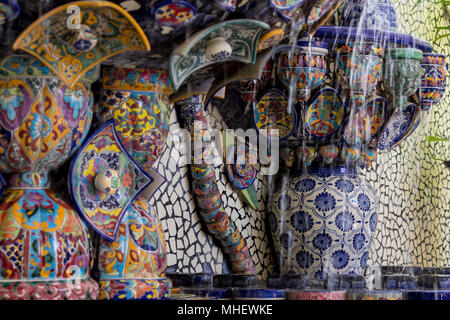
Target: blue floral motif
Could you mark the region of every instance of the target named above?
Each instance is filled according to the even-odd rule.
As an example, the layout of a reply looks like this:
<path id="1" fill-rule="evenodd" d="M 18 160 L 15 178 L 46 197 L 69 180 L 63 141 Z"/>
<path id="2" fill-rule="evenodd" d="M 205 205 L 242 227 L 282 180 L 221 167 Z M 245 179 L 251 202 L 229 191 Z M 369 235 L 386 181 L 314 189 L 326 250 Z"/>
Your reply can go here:
<path id="1" fill-rule="evenodd" d="M 330 194 L 327 192 L 323 192 L 316 196 L 315 201 L 315 205 L 318 210 L 323 211 L 327 211 L 331 210 L 335 208 L 336 202 L 335 198 Z"/>
<path id="2" fill-rule="evenodd" d="M 281 212 L 285 212 L 289 209 L 290 205 L 291 199 L 285 192 L 280 198 L 278 204 L 278 206 Z"/>
<path id="3" fill-rule="evenodd" d="M 303 211 L 296 211 L 291 217 L 291 223 L 292 225 L 295 229 L 296 230 L 300 232 L 304 232 L 308 231 L 312 228 L 313 224 L 313 220 L 309 214 Z"/>
<path id="4" fill-rule="evenodd" d="M 335 269 L 342 269 L 346 267 L 348 263 L 349 259 L 349 257 L 348 253 L 343 250 L 338 250 L 334 252 L 331 257 L 331 262 L 332 264 Z"/>
<path id="5" fill-rule="evenodd" d="M 342 191 L 347 193 L 351 193 L 354 189 L 354 184 L 350 181 L 342 179 L 339 179 L 335 184 L 338 189 Z"/>
<path id="6" fill-rule="evenodd" d="M 335 222 L 338 228 L 342 231 L 346 232 L 351 230 L 353 226 L 354 220 L 354 216 L 350 213 L 346 211 L 339 213 L 336 217 Z"/>
<path id="7" fill-rule="evenodd" d="M 368 259 L 368 253 L 366 250 L 366 253 L 365 251 L 361 257 L 360 264 L 361 268 L 365 269 L 364 268 L 366 267 Z"/>
<path id="8" fill-rule="evenodd" d="M 30 135 L 33 141 L 42 137 L 46 137 L 50 134 L 52 130 L 53 124 L 51 119 L 44 115 L 43 117 L 37 113 L 33 113 L 32 115 L 30 129 Z"/>
<path id="9" fill-rule="evenodd" d="M 20 107 L 24 100 L 24 96 L 20 89 L 16 87 L 10 88 L 6 87 L 0 91 L 0 104 L 1 110 L 6 111 L 8 119 L 12 122 L 16 117 L 16 109 Z"/>
<path id="10" fill-rule="evenodd" d="M 362 249 L 364 245 L 365 239 L 365 237 L 363 233 L 358 233 L 360 234 L 356 234 L 353 238 L 353 247 L 358 251 Z"/>
<path id="11" fill-rule="evenodd" d="M 80 112 L 83 108 L 84 102 L 84 97 L 83 93 L 81 89 L 66 89 L 64 93 L 64 102 L 68 104 L 73 113 L 72 114 L 73 119 L 78 119 Z"/>
<path id="12" fill-rule="evenodd" d="M 371 206 L 370 200 L 368 196 L 365 194 L 363 193 L 358 196 L 358 204 L 361 210 L 365 211 L 369 211 Z"/>
<path id="13" fill-rule="evenodd" d="M 292 243 L 292 237 L 290 233 L 283 233 L 280 237 L 280 241 L 283 248 L 287 250 L 291 247 Z"/>
<path id="14" fill-rule="evenodd" d="M 305 269 L 310 267 L 313 263 L 313 256 L 309 253 L 305 251 L 301 250 L 303 251 L 299 251 L 296 255 L 296 260 L 298 264 L 300 267 Z"/>
<path id="15" fill-rule="evenodd" d="M 304 180 L 300 180 L 296 185 L 296 190 L 300 192 L 308 192 L 314 189 L 316 184 L 314 180 L 312 179 L 302 179 Z"/>
<path id="16" fill-rule="evenodd" d="M 314 237 L 313 242 L 314 247 L 321 251 L 323 251 L 327 249 L 331 244 L 332 240 L 331 236 L 326 233 L 321 233 L 323 234 L 319 234 Z"/>
<path id="17" fill-rule="evenodd" d="M 376 228 L 378 218 L 376 213 L 374 213 L 370 218 L 370 223 L 369 221 L 370 229 L 373 233 L 374 232 Z"/>

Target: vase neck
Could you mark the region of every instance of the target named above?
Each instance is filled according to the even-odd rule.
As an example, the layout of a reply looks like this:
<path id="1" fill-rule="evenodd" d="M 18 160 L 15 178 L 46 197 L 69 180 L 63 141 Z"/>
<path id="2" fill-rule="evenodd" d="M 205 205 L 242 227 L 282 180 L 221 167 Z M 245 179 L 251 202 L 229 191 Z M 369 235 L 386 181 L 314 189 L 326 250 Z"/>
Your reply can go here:
<path id="1" fill-rule="evenodd" d="M 23 173 L 14 173 L 7 176 L 6 180 L 6 184 L 8 189 L 30 189 L 28 188 L 37 189 L 45 189 L 50 187 L 49 177 L 47 173 L 29 172 Z"/>

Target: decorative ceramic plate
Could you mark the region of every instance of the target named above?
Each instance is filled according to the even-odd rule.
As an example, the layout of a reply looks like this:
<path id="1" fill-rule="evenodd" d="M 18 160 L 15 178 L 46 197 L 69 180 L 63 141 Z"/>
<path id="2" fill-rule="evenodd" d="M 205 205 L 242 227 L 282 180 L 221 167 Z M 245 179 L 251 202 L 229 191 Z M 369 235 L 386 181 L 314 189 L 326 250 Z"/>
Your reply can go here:
<path id="1" fill-rule="evenodd" d="M 278 28 L 270 31 L 266 33 L 262 36 L 261 37 L 258 44 L 258 51 L 262 51 L 271 47 L 278 44 L 283 38 L 285 33 L 284 33 L 283 29 Z"/>
<path id="2" fill-rule="evenodd" d="M 20 8 L 18 3 L 17 0 L 0 0 L 0 24 L 4 24 L 9 21 L 16 19 L 20 12 Z"/>
<path id="3" fill-rule="evenodd" d="M 402 140 L 406 136 L 410 130 L 410 126 L 419 110 L 419 108 L 415 104 L 411 103 L 403 108 L 397 109 L 391 117 L 388 123 L 382 132 L 380 138 L 378 142 L 378 150 L 389 150 L 398 145 Z"/>
<path id="4" fill-rule="evenodd" d="M 392 148 L 394 148 L 401 144 L 404 141 L 418 128 L 421 123 L 422 118 L 421 117 L 421 112 L 418 107 L 418 109 L 413 120 L 406 133 L 399 141 L 392 146 Z"/>
<path id="5" fill-rule="evenodd" d="M 110 241 L 115 239 L 118 227 L 128 207 L 137 195 L 147 187 L 154 180 L 141 169 L 128 154 L 121 144 L 114 127 L 114 121 L 110 120 L 88 139 L 78 152 L 72 162 L 69 174 L 69 187 L 76 209 L 92 228 L 102 236 Z M 111 171 L 120 180 L 114 187 L 114 192 L 103 192 L 99 190 L 96 177 L 102 174 L 107 171 L 106 177 L 110 176 Z"/>
<path id="6" fill-rule="evenodd" d="M 256 60 L 257 48 L 262 32 L 271 28 L 267 24 L 256 20 L 244 19 L 236 19 L 223 22 L 212 26 L 193 35 L 185 42 L 174 50 L 170 58 L 170 63 L 169 68 L 171 81 L 176 92 L 189 76 L 208 66 L 218 62 L 234 61 L 253 64 Z"/>
<path id="7" fill-rule="evenodd" d="M 321 138 L 329 136 L 336 132 L 342 126 L 345 115 L 345 108 L 341 98 L 337 92 L 337 91 L 331 88 L 320 89 L 319 92 L 309 105 L 306 112 L 305 121 L 305 126 L 308 133 L 312 136 Z"/>
<path id="8" fill-rule="evenodd" d="M 134 50 L 150 50 L 150 45 L 143 31 L 131 15 L 118 5 L 107 1 L 79 1 L 63 5 L 45 14 L 31 25 L 18 37 L 13 46 L 14 50 L 23 50 L 39 59 L 51 69 L 67 86 L 71 87 L 89 70 L 112 56 L 125 51 Z"/>
<path id="9" fill-rule="evenodd" d="M 377 97 L 356 112 L 351 120 L 347 124 L 343 137 L 346 143 L 350 145 L 360 145 L 365 141 L 369 141 L 375 137 L 384 125 L 388 119 L 389 112 L 388 111 L 388 104 L 386 99 L 381 97 Z"/>
<path id="10" fill-rule="evenodd" d="M 197 14 L 197 8 L 192 4 L 186 1 L 164 1 L 156 5 L 154 14 L 154 18 L 158 23 L 172 27 L 176 28 L 184 26 L 192 22 L 195 18 Z"/>
<path id="11" fill-rule="evenodd" d="M 232 149 L 229 154 L 234 157 L 234 164 L 227 164 L 227 171 L 228 177 L 232 185 L 236 188 L 241 190 L 246 189 L 253 184 L 256 178 L 257 174 L 256 164 L 257 162 L 257 157 L 254 151 L 251 150 L 245 142 L 237 143 L 237 148 L 233 145 Z"/>
<path id="12" fill-rule="evenodd" d="M 279 90 L 275 89 L 271 89 L 266 92 L 256 105 L 253 111 L 253 118 L 255 126 L 259 131 L 263 129 L 270 130 L 279 130 L 279 140 L 287 139 L 295 131 L 297 120 L 297 115 L 294 106 L 292 105 L 290 113 L 288 109 L 288 101 L 285 95 Z M 261 131 L 260 133 L 264 135 Z"/>

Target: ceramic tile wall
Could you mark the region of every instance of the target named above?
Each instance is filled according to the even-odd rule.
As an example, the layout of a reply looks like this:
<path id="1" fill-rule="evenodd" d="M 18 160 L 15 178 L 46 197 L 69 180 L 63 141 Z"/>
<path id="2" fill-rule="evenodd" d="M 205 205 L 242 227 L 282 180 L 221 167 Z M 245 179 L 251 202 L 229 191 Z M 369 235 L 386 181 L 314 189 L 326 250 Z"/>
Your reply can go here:
<path id="1" fill-rule="evenodd" d="M 371 171 L 365 174 L 367 179 L 375 188 L 380 203 L 378 224 L 370 254 L 369 263 L 388 265 L 414 264 L 420 266 L 450 267 L 450 177 L 449 172 L 442 163 L 434 160 L 430 157 L 429 152 L 440 158 L 448 159 L 450 154 L 450 143 L 428 143 L 425 139 L 425 135 L 439 135 L 443 137 L 450 137 L 450 117 L 448 112 L 450 103 L 450 95 L 448 89 L 445 98 L 436 106 L 426 113 L 420 127 L 403 144 L 386 154 L 381 155 Z M 396 0 L 400 32 L 408 33 L 431 42 L 439 35 L 434 26 L 450 26 L 450 15 L 444 15 L 445 10 L 439 0 L 422 0 L 420 5 L 414 7 L 416 0 Z M 438 53 L 447 53 L 447 61 L 450 61 L 450 37 L 432 44 Z"/>
<path id="2" fill-rule="evenodd" d="M 177 133 L 179 125 L 174 111 L 171 118 L 171 133 L 167 141 L 167 148 L 159 160 L 154 164 L 154 168 L 160 173 L 166 177 L 167 181 L 154 195 L 151 200 L 151 204 L 156 207 L 164 228 L 168 252 L 168 271 L 187 273 L 209 272 L 218 273 L 229 273 L 229 267 L 225 260 L 222 252 L 218 245 L 210 235 L 206 233 L 198 214 L 193 196 L 190 192 L 189 169 L 186 165 L 184 146 Z M 265 278 L 273 269 L 273 261 L 265 224 L 265 198 L 266 188 L 261 186 L 265 183 L 260 175 L 255 182 L 258 191 L 259 209 L 254 210 L 245 205 L 237 193 L 228 182 L 223 164 L 216 169 L 216 178 L 225 210 L 234 221 L 246 240 L 258 274 Z M 212 128 L 222 130 L 226 129 L 226 124 L 215 107 L 209 114 L 209 120 Z"/>

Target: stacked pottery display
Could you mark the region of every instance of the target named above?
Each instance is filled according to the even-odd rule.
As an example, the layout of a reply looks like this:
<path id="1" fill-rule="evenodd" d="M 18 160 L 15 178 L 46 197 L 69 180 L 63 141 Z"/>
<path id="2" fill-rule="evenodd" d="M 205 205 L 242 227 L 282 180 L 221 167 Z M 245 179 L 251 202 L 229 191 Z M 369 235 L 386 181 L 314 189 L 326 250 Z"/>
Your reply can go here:
<path id="1" fill-rule="evenodd" d="M 148 201 L 152 194 L 165 180 L 151 167 L 164 150 L 169 129 L 169 120 L 171 109 L 167 96 L 172 92 L 168 72 L 154 69 L 128 69 L 117 67 L 105 67 L 102 72 L 103 90 L 103 98 L 101 110 L 103 121 L 112 125 L 123 153 L 127 153 L 136 163 L 140 167 L 147 171 L 151 180 L 150 190 L 141 195 L 137 193 L 130 198 L 129 205 L 123 213 L 120 220 L 116 221 L 114 234 L 108 233 L 108 226 L 103 224 L 98 232 L 103 236 L 99 243 L 98 263 L 100 291 L 99 299 L 164 299 L 169 297 L 170 284 L 164 273 L 167 265 L 166 248 L 162 226 L 155 210 L 149 205 Z M 126 184 L 126 188 L 133 190 L 132 180 L 122 179 L 118 184 Z M 112 216 L 115 209 L 119 209 L 121 205 L 112 203 L 105 214 L 110 210 Z M 89 208 L 82 208 L 82 211 L 87 213 Z M 100 136 L 104 130 L 93 136 Z M 94 185 L 99 189 L 97 182 L 97 177 Z M 91 151 L 85 150 L 83 156 Z M 100 149 L 108 147 L 104 145 Z"/>
<path id="2" fill-rule="evenodd" d="M 92 247 L 87 229 L 71 206 L 51 190 L 48 172 L 64 163 L 80 145 L 88 133 L 92 117 L 93 96 L 90 90 L 90 84 L 98 78 L 98 69 L 94 68 L 70 89 L 45 65 L 33 57 L 24 55 L 15 55 L 4 58 L 0 63 L 0 122 L 1 126 L 0 171 L 7 175 L 7 188 L 0 202 L 0 299 L 96 299 L 98 294 L 98 285 L 90 277 Z"/>

